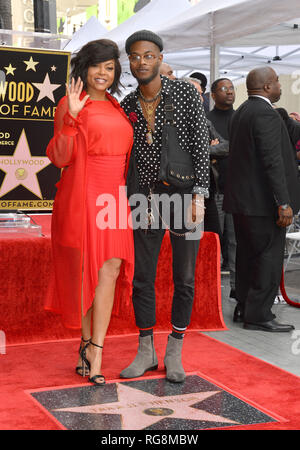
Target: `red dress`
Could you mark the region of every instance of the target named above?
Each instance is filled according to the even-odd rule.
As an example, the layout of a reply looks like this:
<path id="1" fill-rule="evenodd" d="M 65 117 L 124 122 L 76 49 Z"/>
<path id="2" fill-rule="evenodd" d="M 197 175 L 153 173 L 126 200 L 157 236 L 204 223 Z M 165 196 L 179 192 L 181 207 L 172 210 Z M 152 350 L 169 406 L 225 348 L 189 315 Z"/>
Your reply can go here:
<path id="1" fill-rule="evenodd" d="M 122 259 L 122 265 L 116 288 L 116 294 L 120 300 L 121 290 L 131 291 L 134 268 L 134 248 L 130 214 L 125 188 L 125 177 L 128 166 L 129 157 L 133 141 L 133 129 L 127 117 L 115 99 L 107 94 L 108 101 L 93 101 L 88 99 L 84 107 L 75 120 L 68 112 L 67 97 L 61 100 L 56 111 L 54 127 L 54 135 L 47 148 L 47 155 L 56 166 L 64 168 L 61 179 L 57 184 L 57 191 L 54 203 L 52 218 L 52 241 L 54 276 L 49 288 L 45 308 L 61 314 L 64 324 L 70 328 L 81 328 L 81 301 L 84 315 L 92 305 L 95 289 L 98 283 L 98 271 L 106 260 L 114 257 Z"/>

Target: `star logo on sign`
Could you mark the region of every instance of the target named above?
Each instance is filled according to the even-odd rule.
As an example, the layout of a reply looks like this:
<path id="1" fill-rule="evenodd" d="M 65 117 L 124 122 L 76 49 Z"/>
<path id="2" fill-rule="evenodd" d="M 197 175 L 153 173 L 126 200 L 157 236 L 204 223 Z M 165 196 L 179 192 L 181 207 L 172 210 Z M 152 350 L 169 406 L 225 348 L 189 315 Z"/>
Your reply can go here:
<path id="1" fill-rule="evenodd" d="M 9 75 L 10 74 L 14 76 L 14 72 L 16 69 L 14 66 L 13 68 L 10 62 L 9 66 L 3 68 L 6 70 L 6 75 Z"/>
<path id="2" fill-rule="evenodd" d="M 193 393 L 178 395 L 164 396 L 160 397 L 120 383 L 116 383 L 117 389 L 118 401 L 116 402 L 97 404 L 84 406 L 61 408 L 53 410 L 55 411 L 105 415 L 112 414 L 121 415 L 122 430 L 135 430 L 144 429 L 166 418 L 202 421 L 207 421 L 232 424 L 239 424 L 239 423 L 221 416 L 200 409 L 192 406 L 220 392 L 219 390 Z"/>
<path id="3" fill-rule="evenodd" d="M 26 64 L 27 68 L 26 66 L 26 71 L 31 70 L 35 71 L 36 73 L 36 68 L 35 66 L 40 63 L 37 61 L 33 61 L 32 55 L 29 60 L 25 61 L 22 61 Z"/>
<path id="4" fill-rule="evenodd" d="M 37 99 L 37 103 L 45 97 L 48 97 L 54 104 L 55 102 L 55 98 L 54 100 L 53 92 L 61 86 L 61 84 L 51 84 L 50 79 L 48 73 L 47 73 L 44 79 L 43 83 L 31 83 L 40 91 Z"/>
<path id="5" fill-rule="evenodd" d="M 37 173 L 46 167 L 52 162 L 46 157 L 36 157 L 31 155 L 26 135 L 25 130 L 23 129 L 17 145 L 12 156 L 0 156 L 0 169 L 6 173 L 2 184 L 0 188 L 0 198 L 18 186 L 21 185 L 41 199 L 42 195 L 37 177 Z"/>

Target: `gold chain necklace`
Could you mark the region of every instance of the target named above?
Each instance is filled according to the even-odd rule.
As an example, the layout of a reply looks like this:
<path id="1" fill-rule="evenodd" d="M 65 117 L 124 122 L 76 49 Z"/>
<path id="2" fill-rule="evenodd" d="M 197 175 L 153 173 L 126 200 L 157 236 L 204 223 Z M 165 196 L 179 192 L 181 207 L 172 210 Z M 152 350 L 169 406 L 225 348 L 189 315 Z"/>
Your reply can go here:
<path id="1" fill-rule="evenodd" d="M 147 125 L 146 141 L 150 146 L 153 142 L 153 131 L 151 127 L 151 121 L 155 115 L 155 112 L 160 100 L 160 96 L 156 98 L 156 100 L 152 104 L 146 103 L 142 97 L 141 98 L 141 104 L 145 119 L 146 119 Z"/>
<path id="2" fill-rule="evenodd" d="M 148 99 L 144 97 L 140 89 L 139 90 L 139 94 L 142 100 L 146 103 L 151 103 L 157 100 L 161 93 L 162 88 L 160 88 L 156 95 L 151 99 Z"/>

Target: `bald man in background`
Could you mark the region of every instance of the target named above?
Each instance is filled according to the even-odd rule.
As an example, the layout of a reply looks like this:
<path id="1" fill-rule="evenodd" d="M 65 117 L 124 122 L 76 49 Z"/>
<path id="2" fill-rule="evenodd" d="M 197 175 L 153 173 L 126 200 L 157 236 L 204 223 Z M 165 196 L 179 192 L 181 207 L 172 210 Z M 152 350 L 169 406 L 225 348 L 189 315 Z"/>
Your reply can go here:
<path id="1" fill-rule="evenodd" d="M 173 70 L 170 65 L 164 62 L 162 62 L 160 68 L 160 74 L 165 76 L 172 80 L 175 80 L 176 78 L 173 72 Z"/>
<path id="2" fill-rule="evenodd" d="M 246 81 L 249 98 L 236 111 L 231 123 L 227 182 L 225 187 L 224 210 L 233 214 L 237 245 L 236 260 L 236 287 L 237 305 L 232 319 L 236 322 L 243 322 L 246 329 L 274 332 L 288 332 L 294 329 L 293 325 L 278 323 L 271 309 L 279 288 L 283 265 L 286 227 L 292 223 L 293 215 L 300 210 L 300 186 L 294 148 L 292 144 L 284 121 L 272 105 L 280 99 L 281 87 L 276 72 L 268 66 L 250 71 Z"/>

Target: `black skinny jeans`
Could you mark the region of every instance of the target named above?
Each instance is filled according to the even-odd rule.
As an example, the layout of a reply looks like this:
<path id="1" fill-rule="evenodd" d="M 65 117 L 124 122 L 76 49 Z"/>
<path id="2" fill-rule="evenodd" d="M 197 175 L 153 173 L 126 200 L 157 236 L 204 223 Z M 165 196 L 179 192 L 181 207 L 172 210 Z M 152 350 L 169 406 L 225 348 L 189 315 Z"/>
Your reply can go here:
<path id="1" fill-rule="evenodd" d="M 156 312 L 155 283 L 157 263 L 163 238 L 166 230 L 161 222 L 159 229 L 148 229 L 146 232 L 141 228 L 134 230 L 135 260 L 135 271 L 133 285 L 133 304 L 135 313 L 136 325 L 140 328 L 149 328 L 154 326 L 156 322 Z M 183 236 L 176 236 L 170 232 L 170 237 L 173 256 L 173 272 L 174 292 L 172 304 L 172 310 L 171 321 L 173 325 L 180 328 L 186 328 L 189 324 L 193 306 L 194 292 L 194 279 L 196 260 L 199 248 L 200 236 L 196 239 L 187 239 Z M 177 233 L 187 232 L 186 228 L 174 229 L 172 225 L 177 214 L 184 215 L 184 202 L 182 202 L 182 208 L 180 209 L 170 206 L 170 217 L 171 229 Z M 170 196 L 175 193 L 180 193 L 175 188 L 159 185 L 154 192 L 159 194 L 164 193 Z M 180 192 L 181 195 L 189 193 L 190 189 Z"/>

